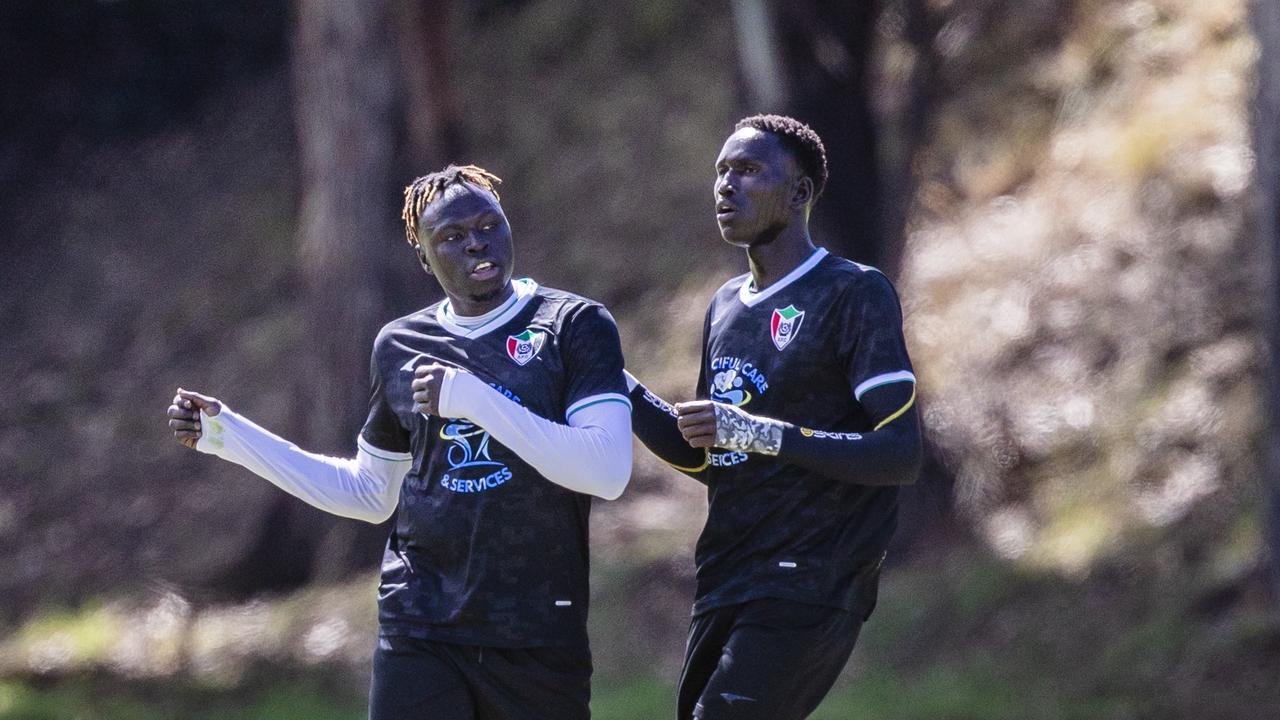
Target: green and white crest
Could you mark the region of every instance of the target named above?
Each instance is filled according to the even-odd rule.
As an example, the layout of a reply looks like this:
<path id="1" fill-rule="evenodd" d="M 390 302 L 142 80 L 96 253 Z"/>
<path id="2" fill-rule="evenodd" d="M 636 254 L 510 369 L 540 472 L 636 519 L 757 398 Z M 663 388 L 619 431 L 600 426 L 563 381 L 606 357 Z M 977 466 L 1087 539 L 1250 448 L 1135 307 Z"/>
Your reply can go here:
<path id="1" fill-rule="evenodd" d="M 776 348 L 780 351 L 790 344 L 800 329 L 805 315 L 804 311 L 799 310 L 793 305 L 789 305 L 785 308 L 773 310 L 770 329 L 772 341 Z"/>
<path id="2" fill-rule="evenodd" d="M 527 364 L 541 351 L 545 338 L 545 332 L 529 328 L 518 335 L 508 336 L 506 347 L 509 357 L 520 366 Z"/>

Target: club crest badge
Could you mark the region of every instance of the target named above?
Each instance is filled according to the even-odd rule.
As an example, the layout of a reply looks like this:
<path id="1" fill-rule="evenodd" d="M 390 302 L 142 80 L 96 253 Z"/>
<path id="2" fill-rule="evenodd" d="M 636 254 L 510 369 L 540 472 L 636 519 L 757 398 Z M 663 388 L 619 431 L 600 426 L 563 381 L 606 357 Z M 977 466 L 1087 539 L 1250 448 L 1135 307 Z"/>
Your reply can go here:
<path id="1" fill-rule="evenodd" d="M 524 366 L 540 353 L 545 339 L 545 332 L 527 329 L 518 335 L 508 336 L 506 346 L 509 357 L 520 366 Z"/>
<path id="2" fill-rule="evenodd" d="M 790 305 L 785 308 L 779 309 L 774 309 L 771 322 L 771 338 L 776 348 L 780 351 L 789 345 L 799 331 L 805 315 L 805 311 L 799 311 L 794 305 Z"/>

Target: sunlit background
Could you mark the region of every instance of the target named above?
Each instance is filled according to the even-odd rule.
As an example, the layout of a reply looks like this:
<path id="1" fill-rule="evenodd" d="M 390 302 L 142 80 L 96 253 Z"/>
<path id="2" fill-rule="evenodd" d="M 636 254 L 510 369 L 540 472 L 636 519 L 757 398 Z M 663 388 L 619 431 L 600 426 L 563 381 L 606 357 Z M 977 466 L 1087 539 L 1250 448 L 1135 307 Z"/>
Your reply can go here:
<path id="1" fill-rule="evenodd" d="M 375 630 L 376 567 L 387 529 L 329 518 L 244 471 L 173 443 L 163 413 L 177 385 L 212 394 L 308 449 L 350 455 L 364 413 L 370 340 L 382 324 L 441 296 L 403 241 L 399 191 L 412 178 L 457 160 L 495 171 L 514 232 L 519 274 L 605 301 L 620 323 L 629 368 L 671 400 L 692 395 L 703 312 L 715 287 L 746 268 L 742 253 L 719 240 L 712 211 L 713 160 L 737 118 L 760 111 L 788 112 L 814 125 L 827 143 L 833 180 L 814 214 L 814 240 L 839 254 L 883 267 L 899 286 L 929 447 L 924 478 L 907 493 L 879 604 L 837 686 L 815 717 L 905 720 L 1262 719 L 1280 714 L 1280 589 L 1267 538 L 1280 547 L 1277 413 L 1274 251 L 1280 236 L 1280 5 L 1272 0 L 824 0 L 681 2 L 323 0 L 12 0 L 0 6 L 0 222 L 0 319 L 0 719 L 362 718 Z M 639 448 L 628 493 L 592 510 L 594 717 L 623 720 L 670 717 L 692 593 L 692 547 L 705 515 L 704 491 Z"/>

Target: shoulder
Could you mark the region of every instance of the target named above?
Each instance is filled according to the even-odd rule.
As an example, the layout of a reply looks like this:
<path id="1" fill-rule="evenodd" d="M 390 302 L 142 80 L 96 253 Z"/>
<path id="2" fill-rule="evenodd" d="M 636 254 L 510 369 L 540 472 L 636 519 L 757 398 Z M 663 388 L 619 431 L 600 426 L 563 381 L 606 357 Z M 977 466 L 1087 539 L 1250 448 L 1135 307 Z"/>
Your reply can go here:
<path id="1" fill-rule="evenodd" d="M 563 325 L 569 326 L 585 323 L 597 324 L 602 322 L 612 326 L 617 324 L 603 303 L 565 290 L 543 286 L 539 286 L 536 291 L 536 296 L 542 306 L 540 310 L 555 318 Z"/>
<path id="2" fill-rule="evenodd" d="M 435 324 L 436 312 L 443 302 L 443 299 L 429 306 L 390 321 L 383 326 L 375 338 L 373 347 L 375 354 L 389 346 L 393 345 L 400 339 L 411 334 L 421 334 L 431 325 Z"/>
<path id="3" fill-rule="evenodd" d="M 603 307 L 602 303 L 578 294 L 556 288 L 539 285 L 534 293 L 545 303 L 570 307 L 593 306 Z"/>
<path id="4" fill-rule="evenodd" d="M 875 267 L 859 263 L 834 255 L 828 255 L 815 269 L 821 283 L 838 292 L 845 301 L 860 304 L 870 302 L 898 302 L 897 293 L 891 281 L 882 271 Z"/>
<path id="5" fill-rule="evenodd" d="M 536 291 L 536 296 L 544 306 L 554 309 L 560 313 L 578 314 L 584 311 L 599 311 L 608 312 L 603 303 L 565 290 L 543 286 L 539 286 Z"/>

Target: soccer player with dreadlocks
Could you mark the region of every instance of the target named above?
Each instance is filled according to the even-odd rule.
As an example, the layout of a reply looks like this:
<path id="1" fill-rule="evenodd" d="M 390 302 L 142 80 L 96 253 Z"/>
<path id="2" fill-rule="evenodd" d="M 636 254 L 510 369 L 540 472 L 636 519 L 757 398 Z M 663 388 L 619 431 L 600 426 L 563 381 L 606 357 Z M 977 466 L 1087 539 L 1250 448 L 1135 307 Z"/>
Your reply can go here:
<path id="1" fill-rule="evenodd" d="M 861 627 L 874 608 L 881 564 L 896 522 L 897 486 L 914 482 L 920 466 L 921 442 L 915 407 L 915 380 L 905 347 L 898 299 L 888 279 L 876 269 L 844 260 L 814 246 L 808 228 L 809 214 L 827 179 L 826 153 L 818 136 L 803 122 L 768 114 L 740 120 L 716 161 L 715 212 L 723 240 L 745 249 L 751 272 L 729 280 L 715 294 L 706 315 L 696 400 L 671 406 L 629 376 L 635 433 L 656 455 L 708 486 L 708 517 L 696 547 L 697 589 L 678 697 L 678 718 L 800 720 L 817 707 L 848 660 Z"/>
<path id="2" fill-rule="evenodd" d="M 452 167 L 416 180 L 406 190 L 403 214 L 407 239 L 425 270 L 437 278 L 447 299 L 386 325 L 377 337 L 372 355 L 370 408 L 352 460 L 310 454 L 262 429 L 215 399 L 180 389 L 167 413 L 179 442 L 244 466 L 314 506 L 345 517 L 380 523 L 398 511 L 383 558 L 379 600 L 380 635 L 374 657 L 369 716 L 375 720 L 575 719 L 589 717 L 591 661 L 586 634 L 588 595 L 588 515 L 592 496 L 615 499 L 627 484 L 631 470 L 630 409 L 617 330 L 611 315 L 598 303 L 524 279 L 512 280 L 512 234 L 495 189 L 498 178 L 477 166 Z"/>

